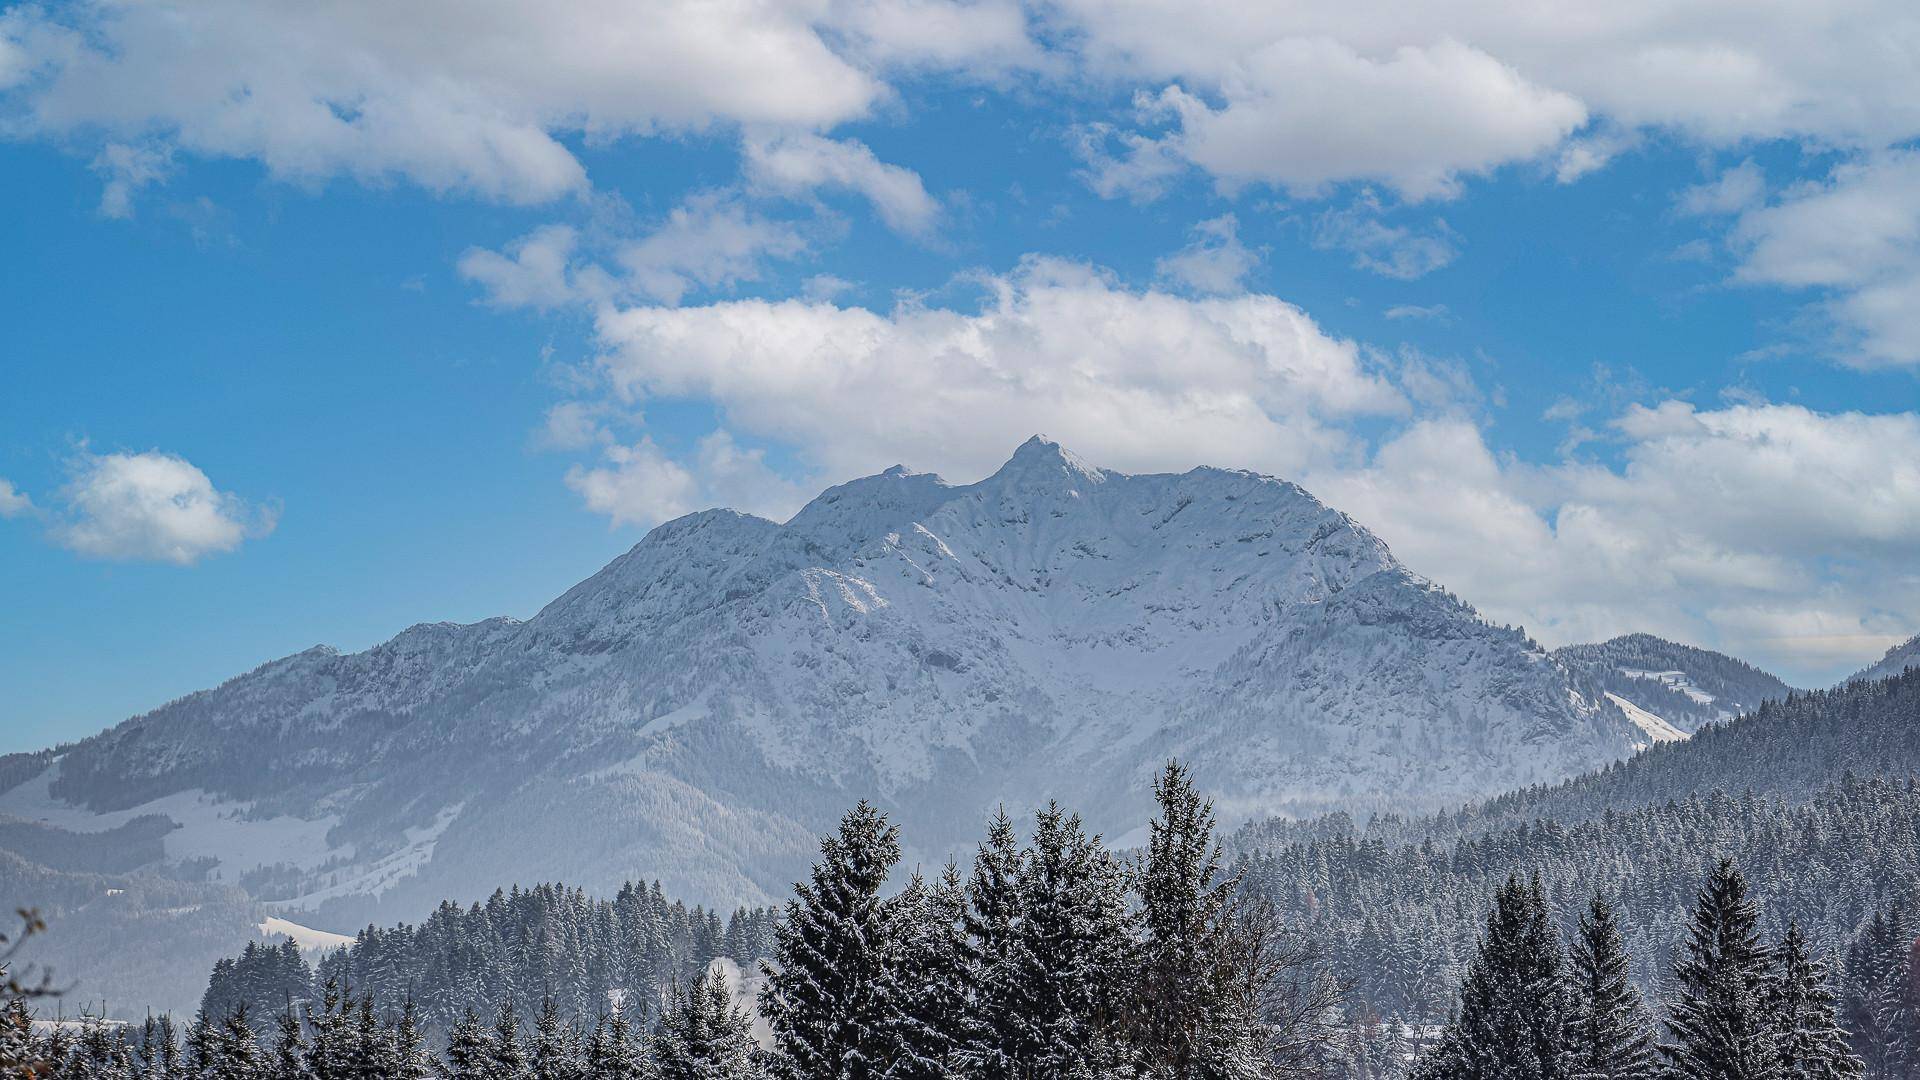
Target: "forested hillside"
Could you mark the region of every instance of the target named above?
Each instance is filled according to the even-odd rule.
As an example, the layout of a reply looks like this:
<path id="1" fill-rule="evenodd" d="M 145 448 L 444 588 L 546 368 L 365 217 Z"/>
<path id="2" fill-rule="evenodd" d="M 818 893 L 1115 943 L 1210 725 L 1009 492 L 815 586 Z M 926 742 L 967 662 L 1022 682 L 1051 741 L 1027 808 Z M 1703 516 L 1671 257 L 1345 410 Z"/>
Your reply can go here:
<path id="1" fill-rule="evenodd" d="M 629 883 L 610 899 L 593 899 L 578 889 L 551 884 L 494 893 L 486 902 L 465 907 L 446 901 L 420 924 L 365 928 L 349 948 L 326 955 L 314 971 L 291 947 L 254 946 L 215 967 L 202 1004 L 202 1011 L 221 1018 L 244 1002 L 263 1026 L 292 1002 L 304 1009 L 318 1000 L 327 981 L 387 1004 L 412 1000 L 421 1027 L 444 1034 L 470 1009 L 488 1013 L 507 1000 L 531 1017 L 551 999 L 566 1021 L 591 1021 L 625 993 L 649 1002 L 670 987 L 694 981 L 715 958 L 727 957 L 747 966 L 770 954 L 776 913 L 771 908 L 739 909 L 727 916 L 666 898 L 658 884 Z"/>

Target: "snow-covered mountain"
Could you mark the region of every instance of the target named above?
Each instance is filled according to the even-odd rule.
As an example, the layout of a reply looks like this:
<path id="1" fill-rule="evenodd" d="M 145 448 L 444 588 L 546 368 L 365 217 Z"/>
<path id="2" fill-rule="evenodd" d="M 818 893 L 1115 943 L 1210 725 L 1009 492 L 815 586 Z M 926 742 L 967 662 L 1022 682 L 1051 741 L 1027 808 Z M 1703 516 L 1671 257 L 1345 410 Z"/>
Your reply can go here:
<path id="1" fill-rule="evenodd" d="M 1881 660 L 1850 677 L 1847 683 L 1881 679 L 1900 674 L 1908 668 L 1920 666 L 1920 635 L 1891 648 Z"/>
<path id="2" fill-rule="evenodd" d="M 982 818 L 1002 802 L 1015 814 L 1057 797 L 1123 844 L 1147 817 L 1149 775 L 1170 755 L 1190 761 L 1228 820 L 1335 809 L 1419 811 L 1582 771 L 1624 757 L 1651 737 L 1577 670 L 1408 570 L 1366 529 L 1289 482 L 1207 467 L 1175 476 L 1104 471 L 1037 437 L 987 480 L 961 486 L 899 467 L 827 490 L 784 525 L 719 509 L 671 521 L 529 620 L 417 626 L 362 654 L 314 648 L 162 707 L 60 752 L 0 761 L 0 813 L 88 832 L 160 813 L 178 825 L 160 840 L 167 862 L 192 861 L 313 924 L 339 928 L 371 915 L 373 897 L 409 918 L 443 896 L 480 896 L 502 882 L 557 878 L 603 890 L 630 876 L 658 877 L 678 896 L 728 902 L 778 896 L 805 868 L 816 836 L 856 797 L 873 797 L 903 823 L 916 857 L 935 861 L 978 834 Z"/>
<path id="3" fill-rule="evenodd" d="M 1756 709 L 1762 702 L 1784 700 L 1794 689 L 1775 676 L 1734 657 L 1644 634 L 1630 634 L 1597 644 L 1568 646 L 1554 651 L 1553 657 L 1585 681 L 1580 684 L 1587 697 L 1602 696 L 1615 703 L 1654 741 L 1669 742 L 1689 737 L 1707 723 L 1725 721 Z"/>

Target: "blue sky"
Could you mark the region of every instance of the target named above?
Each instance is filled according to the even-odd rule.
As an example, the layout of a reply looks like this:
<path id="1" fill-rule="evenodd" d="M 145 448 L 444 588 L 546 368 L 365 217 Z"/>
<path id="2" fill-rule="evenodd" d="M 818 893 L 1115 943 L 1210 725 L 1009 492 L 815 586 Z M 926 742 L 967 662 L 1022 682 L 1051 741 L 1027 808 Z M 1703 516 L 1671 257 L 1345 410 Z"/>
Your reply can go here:
<path id="1" fill-rule="evenodd" d="M 362 649 L 414 622 L 530 614 L 669 516 L 720 503 L 782 518 L 819 487 L 899 462 L 968 481 L 1039 429 L 1112 468 L 1248 467 L 1297 479 L 1382 534 L 1409 564 L 1552 645 L 1642 629 L 1734 652 L 1808 685 L 1833 680 L 1920 628 L 1920 69 L 1913 11 L 1862 4 L 1855 20 L 1731 19 L 1705 5 L 1623 6 L 1610 23 L 1534 11 L 1524 28 L 1485 5 L 1426 4 L 1416 19 L 1355 5 L 1223 6 L 1198 19 L 1174 5 L 899 1 L 476 5 L 458 13 L 347 4 L 293 13 L 218 4 L 0 6 L 0 599 L 0 750 L 67 740 L 315 642 Z"/>

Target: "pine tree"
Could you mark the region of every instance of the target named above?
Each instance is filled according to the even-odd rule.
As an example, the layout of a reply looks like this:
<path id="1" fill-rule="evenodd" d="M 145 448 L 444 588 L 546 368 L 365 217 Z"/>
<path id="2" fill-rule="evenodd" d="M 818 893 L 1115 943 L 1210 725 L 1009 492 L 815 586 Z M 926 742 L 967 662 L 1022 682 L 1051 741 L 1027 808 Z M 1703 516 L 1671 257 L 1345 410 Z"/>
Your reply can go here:
<path id="1" fill-rule="evenodd" d="M 532 1080 L 581 1080 L 583 1068 L 573 1031 L 562 1022 L 557 1003 L 551 996 L 544 1000 L 537 1022 L 528 1059 Z"/>
<path id="2" fill-rule="evenodd" d="M 1095 837 L 1084 832 L 1080 818 L 1052 803 L 1036 816 L 1034 839 L 1018 880 L 1020 947 L 1014 952 L 1013 999 L 1018 1003 L 1017 1038 L 1010 1051 L 1018 1075 L 1025 1077 L 1106 1076 L 1127 1065 L 1121 1027 L 1132 944 L 1125 895 L 1126 880 L 1123 870 Z"/>
<path id="3" fill-rule="evenodd" d="M 1012 821 L 1002 808 L 988 821 L 987 836 L 978 849 L 967 887 L 968 906 L 964 919 L 969 950 L 970 980 L 974 989 L 974 1008 L 967 1022 L 966 1043 L 960 1058 L 967 1071 L 981 1080 L 1017 1080 L 1013 1049 L 1023 1037 L 1019 972 L 1024 969 L 1020 886 L 1027 856 L 1020 848 Z"/>
<path id="4" fill-rule="evenodd" d="M 1528 886 L 1512 876 L 1496 893 L 1483 938 L 1461 985 L 1458 1012 L 1432 1049 L 1419 1060 L 1416 1076 L 1439 1080 L 1563 1080 L 1567 1075 L 1565 1057 L 1567 1002 L 1559 945 L 1537 878 Z"/>
<path id="5" fill-rule="evenodd" d="M 1689 1080 L 1777 1080 L 1782 1075 L 1768 1005 L 1772 992 L 1771 957 L 1759 940 L 1757 908 L 1749 898 L 1745 880 L 1730 860 L 1722 859 L 1699 892 L 1685 945 L 1685 953 L 1673 972 L 1679 993 L 1667 1008 L 1671 1042 L 1660 1046 L 1672 1072 Z"/>
<path id="6" fill-rule="evenodd" d="M 499 1004 L 492 1034 L 488 1041 L 484 1080 L 527 1080 L 528 1073 L 526 1056 L 521 1044 L 518 1016 L 511 997 L 506 997 Z"/>
<path id="7" fill-rule="evenodd" d="M 883 1076 L 888 1080 L 945 1080 L 962 1076 L 962 1055 L 970 1035 L 970 974 L 964 924 L 966 895 L 956 866 L 949 863 L 939 883 L 928 885 L 916 871 L 906 888 L 887 904 L 888 937 L 894 944 L 883 974 L 883 994 L 888 1004 Z"/>
<path id="8" fill-rule="evenodd" d="M 1650 1027 L 1640 996 L 1629 979 L 1630 960 L 1611 905 L 1597 893 L 1578 920 L 1570 954 L 1570 1004 L 1567 1027 L 1570 1060 L 1567 1067 L 1573 1080 L 1649 1080 L 1658 1074 Z"/>
<path id="9" fill-rule="evenodd" d="M 637 1034 L 621 1010 L 616 1010 L 610 1017 L 604 1016 L 597 1021 L 588 1042 L 586 1069 L 592 1080 L 650 1080 L 657 1075 L 652 1058 L 644 1052 Z"/>
<path id="10" fill-rule="evenodd" d="M 470 1007 L 450 1031 L 443 1072 L 447 1080 L 488 1080 L 491 1058 L 490 1039 L 477 1012 Z"/>
<path id="11" fill-rule="evenodd" d="M 1852 1051 L 1838 1021 L 1835 996 L 1828 984 L 1826 965 L 1813 957 L 1797 924 L 1790 925 L 1778 951 L 1778 973 L 1769 1007 L 1783 1076 L 1804 1080 L 1850 1080 L 1863 1074 L 1863 1063 Z"/>
<path id="12" fill-rule="evenodd" d="M 307 1047 L 301 1024 L 290 1005 L 281 1012 L 271 1067 L 271 1072 L 274 1080 L 309 1080 L 306 1064 Z"/>
<path id="13" fill-rule="evenodd" d="M 676 991 L 660 1021 L 655 1044 L 660 1080 L 758 1080 L 764 1075 L 757 1063 L 757 1050 L 746 1013 L 734 1007 L 724 976 L 717 969 L 683 994 Z"/>
<path id="14" fill-rule="evenodd" d="M 802 1080 L 873 1080 L 883 1070 L 889 1012 L 881 982 L 890 945 L 879 892 L 899 854 L 897 831 L 879 811 L 863 800 L 843 818 L 837 835 L 822 839 L 820 860 L 813 868 L 810 884 L 798 884 L 776 941 L 775 964 L 768 967 L 761 1002 L 781 1057 L 783 1074 Z"/>
<path id="15" fill-rule="evenodd" d="M 1223 871 L 1221 849 L 1215 841 L 1213 806 L 1197 792 L 1186 769 L 1171 761 L 1154 784 L 1161 815 L 1150 823 L 1148 850 L 1139 886 L 1144 937 L 1135 971 L 1130 1032 L 1148 1076 L 1178 1080 L 1258 1075 L 1260 1016 L 1250 1014 L 1250 1003 L 1234 991 L 1231 925 L 1234 880 Z"/>

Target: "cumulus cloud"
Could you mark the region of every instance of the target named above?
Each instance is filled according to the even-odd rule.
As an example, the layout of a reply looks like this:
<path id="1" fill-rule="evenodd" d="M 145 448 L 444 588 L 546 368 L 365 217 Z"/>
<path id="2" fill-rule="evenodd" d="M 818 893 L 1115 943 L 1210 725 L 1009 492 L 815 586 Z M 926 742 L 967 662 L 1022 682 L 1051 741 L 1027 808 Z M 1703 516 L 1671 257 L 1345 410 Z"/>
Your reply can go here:
<path id="1" fill-rule="evenodd" d="M 15 86 L 24 130 L 64 138 L 100 137 L 117 144 L 163 143 L 199 155 L 259 160 L 276 176 L 308 183 L 342 175 L 375 182 L 398 177 L 435 191 L 458 191 L 510 202 L 542 202 L 586 188 L 586 169 L 562 139 L 574 133 L 602 140 L 740 125 L 811 132 L 866 115 L 890 92 L 886 79 L 894 68 L 1005 72 L 1039 60 L 1019 10 L 1005 3 L 886 0 L 822 4 L 808 0 L 581 0 L 532 6 L 505 0 L 275 5 L 233 0 L 175 0 L 138 4 L 99 1 L 61 9 L 15 8 L 0 31 L 0 76 Z"/>
<path id="2" fill-rule="evenodd" d="M 1310 486 L 1378 531 L 1410 565 L 1458 590 L 1496 619 L 1521 623 L 1551 645 L 1641 630 L 1719 647 L 1815 682 L 1849 669 L 1920 623 L 1920 415 L 1815 412 L 1798 406 L 1765 403 L 1708 410 L 1670 400 L 1626 409 L 1608 425 L 1624 463 L 1616 468 L 1574 461 L 1533 466 L 1494 452 L 1477 426 L 1461 419 L 1422 419 L 1383 442 L 1364 469 L 1329 470 L 1307 478 Z"/>
<path id="3" fill-rule="evenodd" d="M 1124 287 L 1093 267 L 1058 260 L 1030 259 L 1012 274 L 982 278 L 985 298 L 977 308 L 938 308 L 907 302 L 884 314 L 822 302 L 741 300 L 687 308 L 645 306 L 608 310 L 599 317 L 600 369 L 609 391 L 623 406 L 682 396 L 712 401 L 732 430 L 805 450 L 804 460 L 827 476 L 844 477 L 904 457 L 958 476 L 988 472 L 1023 438 L 1041 429 L 1116 467 L 1137 467 L 1185 455 L 1196 461 L 1263 462 L 1288 471 L 1351 451 L 1352 441 L 1337 420 L 1403 413 L 1408 401 L 1358 345 L 1329 336 L 1296 307 L 1263 295 L 1197 299 Z"/>
<path id="4" fill-rule="evenodd" d="M 1920 152 L 1896 151 L 1838 165 L 1825 183 L 1799 186 L 1771 204 L 1747 209 L 1733 229 L 1733 241 L 1743 256 L 1736 276 L 1747 282 L 1826 291 L 1831 298 L 1825 307 L 1844 336 L 1843 355 L 1863 367 L 1920 364 L 1920 251 Z"/>
<path id="5" fill-rule="evenodd" d="M 1241 291 L 1245 280 L 1259 265 L 1260 255 L 1240 242 L 1237 235 L 1238 223 L 1234 215 L 1229 214 L 1197 224 L 1192 230 L 1193 241 L 1178 251 L 1155 261 L 1156 274 L 1163 279 L 1177 283 L 1199 293 L 1222 294 Z"/>
<path id="6" fill-rule="evenodd" d="M 1900 50 L 1885 46 L 1920 29 L 1920 14 L 1900 0 L 1870 0 L 1841 20 L 1816 6 L 1786 4 L 1742 9 L 1737 19 L 1711 1 L 1623 0 L 1600 12 L 1520 3 L 1439 0 L 1414 7 L 1342 2 L 1185 4 L 1169 0 L 1053 0 L 1048 21 L 1089 71 L 1125 83 L 1170 83 L 1215 115 L 1211 123 L 1238 112 L 1234 136 L 1266 128 L 1293 151 L 1318 155 L 1329 168 L 1290 163 L 1248 139 L 1233 138 L 1210 159 L 1229 177 L 1272 178 L 1289 185 L 1341 178 L 1408 178 L 1413 190 L 1447 185 L 1449 173 L 1468 173 L 1551 149 L 1586 116 L 1604 121 L 1603 138 L 1560 166 L 1576 175 L 1612 154 L 1638 129 L 1657 129 L 1715 147 L 1782 138 L 1869 148 L 1888 146 L 1920 134 L 1920 72 Z M 1288 101 L 1323 103 L 1321 113 L 1349 125 L 1318 130 L 1296 117 Z M 1441 95 L 1429 104 L 1392 99 L 1392 87 L 1416 98 L 1430 90 Z M 1408 127 L 1429 109 L 1436 113 L 1432 128 Z M 1396 132 L 1410 137 L 1404 148 L 1391 144 Z"/>
<path id="7" fill-rule="evenodd" d="M 86 557 L 122 561 L 156 561 L 188 566 L 207 556 L 236 550 L 244 540 L 271 532 L 276 522 L 274 513 L 214 487 L 207 475 L 182 457 L 155 450 L 141 453 L 83 454 L 72 463 L 72 476 L 60 493 L 60 507 L 50 533 L 57 542 Z"/>
<path id="8" fill-rule="evenodd" d="M 1447 38 L 1426 46 L 1405 45 L 1380 58 L 1364 56 L 1343 42 L 1327 38 L 1289 38 L 1268 43 L 1235 60 L 1219 77 L 1219 105 L 1177 84 L 1162 91 L 1157 104 L 1177 121 L 1175 131 L 1154 142 L 1154 153 L 1166 152 L 1194 164 L 1226 184 L 1266 183 L 1313 195 L 1332 183 L 1356 179 L 1378 180 L 1414 200 L 1453 194 L 1461 176 L 1536 157 L 1557 145 L 1587 120 L 1584 107 L 1571 96 L 1534 85 L 1494 57 Z"/>
<path id="9" fill-rule="evenodd" d="M 811 134 L 790 134 L 781 136 L 749 138 L 745 145 L 746 169 L 750 183 L 761 189 L 788 194 L 804 194 L 820 188 L 839 188 L 854 191 L 869 200 L 878 215 L 893 230 L 922 237 L 932 231 L 939 214 L 939 204 L 928 194 L 918 173 L 880 161 L 866 145 L 853 140 L 834 140 Z"/>

